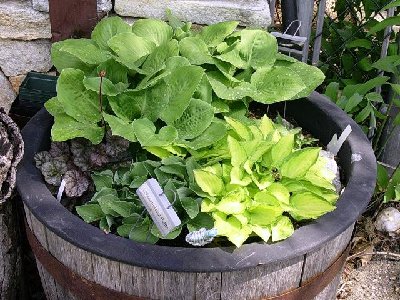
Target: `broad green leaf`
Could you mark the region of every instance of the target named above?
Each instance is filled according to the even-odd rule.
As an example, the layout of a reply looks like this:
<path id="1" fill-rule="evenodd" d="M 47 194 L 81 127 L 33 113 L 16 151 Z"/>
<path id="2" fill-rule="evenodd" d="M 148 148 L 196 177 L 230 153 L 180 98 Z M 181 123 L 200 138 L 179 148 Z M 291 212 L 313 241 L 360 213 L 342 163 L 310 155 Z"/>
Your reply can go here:
<path id="1" fill-rule="evenodd" d="M 223 192 L 224 186 L 223 182 L 220 177 L 217 176 L 209 172 L 197 169 L 199 170 L 193 170 L 195 180 L 199 187 L 205 192 L 211 196 L 217 196 L 221 194 Z"/>
<path id="2" fill-rule="evenodd" d="M 116 60 L 127 67 L 132 70 L 138 70 L 138 65 L 137 61 L 151 53 L 157 47 L 154 43 L 145 38 L 136 35 L 132 33 L 121 33 L 109 39 L 108 44 L 109 46 L 118 56 Z"/>
<path id="3" fill-rule="evenodd" d="M 57 97 L 54 97 L 50 99 L 44 105 L 47 111 L 53 116 L 59 115 L 61 114 L 65 114 L 64 109 L 61 103 L 58 99 Z"/>
<path id="4" fill-rule="evenodd" d="M 56 68 L 60 73 L 64 69 L 68 68 L 79 69 L 83 71 L 87 74 L 93 71 L 94 65 L 90 65 L 84 62 L 75 56 L 70 54 L 67 52 L 60 50 L 67 41 L 60 41 L 62 42 L 57 42 L 52 45 L 51 52 L 51 61 Z"/>
<path id="5" fill-rule="evenodd" d="M 75 207 L 78 214 L 85 222 L 89 223 L 93 222 L 98 221 L 103 217 L 105 216 L 103 212 L 98 204 L 86 204 L 84 205 Z"/>
<path id="6" fill-rule="evenodd" d="M 207 147 L 214 144 L 219 141 L 226 136 L 226 130 L 227 132 L 225 125 L 221 122 L 212 122 L 210 126 L 200 135 L 194 139 L 189 141 L 185 141 L 185 146 L 189 148 L 194 150 L 198 150 L 202 148 Z"/>
<path id="7" fill-rule="evenodd" d="M 369 30 L 367 34 L 368 36 L 378 32 L 385 29 L 387 27 L 391 26 L 400 25 L 400 16 L 395 16 L 391 17 L 388 17 L 385 19 L 381 21 L 371 28 Z"/>
<path id="8" fill-rule="evenodd" d="M 252 86 L 247 82 L 243 82 L 239 83 L 234 86 L 233 87 L 231 83 L 221 72 L 217 71 L 211 71 L 206 73 L 208 79 L 215 93 L 219 98 L 227 100 L 238 100 L 250 95 L 254 93 Z"/>
<path id="9" fill-rule="evenodd" d="M 288 68 L 298 75 L 302 81 L 305 87 L 302 91 L 295 95 L 292 99 L 304 98 L 310 95 L 318 86 L 322 84 L 325 78 L 324 74 L 321 70 L 316 67 L 304 63 L 299 62 L 291 64 Z M 308 76 L 304 76 L 305 73 Z"/>
<path id="10" fill-rule="evenodd" d="M 66 114 L 58 114 L 54 116 L 54 123 L 51 130 L 52 141 L 66 141 L 74 138 L 79 137 L 85 138 L 89 140 L 94 144 L 98 144 L 102 141 L 104 134 L 104 128 L 98 127 L 97 124 L 79 122 Z"/>
<path id="11" fill-rule="evenodd" d="M 371 92 L 367 94 L 366 93 L 365 98 L 369 101 L 375 103 L 383 103 L 384 101 L 381 94 L 375 92 Z"/>
<path id="12" fill-rule="evenodd" d="M 212 58 L 208 50 L 206 43 L 199 37 L 186 37 L 179 42 L 179 50 L 182 56 L 187 58 L 191 64 L 198 65 L 207 64 L 212 64 L 213 62 Z"/>
<path id="13" fill-rule="evenodd" d="M 69 54 L 74 56 L 83 62 L 89 65 L 97 65 L 106 61 L 111 58 L 111 54 L 107 51 L 102 50 L 98 48 L 95 42 L 89 39 L 69 39 L 62 42 L 62 46 L 59 50 L 63 52 L 67 52 Z"/>
<path id="14" fill-rule="evenodd" d="M 119 215 L 123 217 L 127 217 L 130 216 L 133 211 L 134 207 L 134 205 L 132 202 L 122 201 L 109 201 L 107 202 L 106 202 L 102 205 L 105 205 L 110 209 L 114 211 Z M 101 203 L 101 201 L 98 202 Z"/>
<path id="15" fill-rule="evenodd" d="M 171 71 L 180 67 L 186 66 L 190 66 L 191 65 L 188 59 L 184 57 L 180 56 L 175 56 L 168 58 L 166 61 L 166 69 L 170 71 Z"/>
<path id="16" fill-rule="evenodd" d="M 124 138 L 132 142 L 136 142 L 137 141 L 136 137 L 134 133 L 134 129 L 132 123 L 130 123 L 122 119 L 112 115 L 109 115 L 103 112 L 104 120 L 107 122 L 111 129 L 113 135 L 119 136 Z"/>
<path id="17" fill-rule="evenodd" d="M 136 242 L 147 243 L 153 244 L 157 242 L 159 238 L 154 236 L 150 231 L 154 225 L 155 228 L 155 225 L 148 220 L 144 220 L 143 222 L 135 225 L 131 225 L 131 229 L 129 233 L 129 239 L 136 241 Z"/>
<path id="18" fill-rule="evenodd" d="M 242 57 L 239 49 L 239 45 L 237 43 L 236 45 L 232 45 L 228 50 L 230 51 L 225 51 L 221 54 L 215 57 L 220 60 L 224 61 L 231 64 L 237 68 L 240 69 L 244 69 L 248 68 L 248 62 L 245 61 Z"/>
<path id="19" fill-rule="evenodd" d="M 373 108 L 369 103 L 355 116 L 354 120 L 358 123 L 360 123 L 367 119 L 367 117 L 373 112 Z"/>
<path id="20" fill-rule="evenodd" d="M 293 99 L 298 94 L 306 88 L 301 77 L 291 69 L 286 67 L 276 67 L 271 70 L 262 68 L 258 69 L 253 75 L 251 79 L 251 83 L 256 90 L 253 96 L 254 100 L 262 103 L 269 104 L 280 101 L 289 100 Z"/>
<path id="21" fill-rule="evenodd" d="M 206 213 L 216 211 L 216 205 L 213 201 L 212 199 L 208 198 L 203 198 L 202 202 L 201 203 L 201 211 Z"/>
<path id="22" fill-rule="evenodd" d="M 118 16 L 108 17 L 101 20 L 96 26 L 93 30 L 91 37 L 101 49 L 109 50 L 108 41 L 114 36 L 121 33 L 131 32 L 131 26 L 124 21 Z"/>
<path id="23" fill-rule="evenodd" d="M 255 234 L 256 234 L 260 237 L 267 243 L 271 236 L 271 229 L 268 227 L 255 226 L 251 226 L 251 228 Z"/>
<path id="24" fill-rule="evenodd" d="M 247 186 L 252 182 L 252 178 L 245 172 L 242 166 L 233 166 L 230 173 L 230 183 L 236 185 L 243 186 Z"/>
<path id="25" fill-rule="evenodd" d="M 147 74 L 154 74 L 159 71 L 163 69 L 166 65 L 166 61 L 168 58 L 177 56 L 179 54 L 178 43 L 175 39 L 168 42 L 163 44 L 162 44 L 155 49 L 146 59 L 142 66 L 142 70 Z"/>
<path id="26" fill-rule="evenodd" d="M 292 178 L 300 178 L 306 174 L 311 167 L 317 160 L 319 156 L 320 148 L 315 148 L 309 147 L 311 148 L 307 148 L 293 152 L 282 165 L 280 169 L 281 175 L 285 177 Z"/>
<path id="27" fill-rule="evenodd" d="M 243 29 L 241 33 L 240 52 L 245 58 L 248 62 L 251 67 L 255 69 L 264 68 L 264 69 L 271 68 L 274 64 L 276 59 L 276 55 L 278 51 L 278 44 L 275 37 L 269 33 L 265 31 L 261 30 L 255 30 Z"/>
<path id="28" fill-rule="evenodd" d="M 372 79 L 362 84 L 351 85 L 347 85 L 343 90 L 342 95 L 346 97 L 347 99 L 349 98 L 356 93 L 357 93 L 362 96 L 363 96 L 376 87 L 384 84 L 388 81 L 389 77 L 385 76 L 379 76 L 377 77 Z"/>
<path id="29" fill-rule="evenodd" d="M 254 165 L 255 164 L 259 161 L 261 161 L 263 156 L 264 156 L 271 147 L 273 145 L 269 142 L 264 141 L 260 141 L 255 144 L 257 145 L 255 149 L 250 149 L 253 147 L 248 147 L 248 151 L 245 146 L 244 146 L 246 150 L 248 158 L 245 163 L 244 167 L 248 174 L 252 174 L 252 169 Z M 245 142 L 242 144 L 246 144 Z"/>
<path id="30" fill-rule="evenodd" d="M 228 142 L 229 150 L 231 154 L 231 163 L 233 167 L 237 167 L 241 168 L 246 160 L 247 160 L 247 155 L 245 150 L 240 144 L 237 140 L 230 136 L 228 136 L 227 140 Z"/>
<path id="31" fill-rule="evenodd" d="M 113 96 L 115 96 L 123 92 L 127 89 L 128 84 L 121 83 L 115 84 L 111 83 L 113 82 L 106 78 L 103 78 L 101 81 L 101 77 L 85 77 L 83 81 L 83 83 L 86 89 L 89 90 L 93 91 L 99 94 L 100 90 L 100 83 L 101 85 L 101 91 L 102 95 Z"/>
<path id="32" fill-rule="evenodd" d="M 152 121 L 156 121 L 165 110 L 170 100 L 170 93 L 174 90 L 169 88 L 165 82 L 160 82 L 162 83 L 157 84 L 151 88 L 146 89 L 145 94 L 145 101 L 142 107 L 142 116 Z"/>
<path id="33" fill-rule="evenodd" d="M 271 148 L 270 152 L 271 162 L 270 160 L 271 165 L 275 167 L 279 167 L 290 154 L 292 153 L 294 145 L 294 134 L 288 134 L 284 136 Z"/>
<path id="34" fill-rule="evenodd" d="M 185 197 L 180 199 L 181 204 L 184 209 L 191 219 L 193 219 L 198 215 L 199 211 L 199 205 L 196 199 L 189 197 Z"/>
<path id="35" fill-rule="evenodd" d="M 209 104 L 201 100 L 191 98 L 189 105 L 185 110 L 179 119 L 178 119 L 173 122 L 173 126 L 177 129 L 179 137 L 183 139 L 192 139 L 198 136 L 208 128 L 213 120 L 214 116 L 214 112 L 213 107 Z"/>
<path id="36" fill-rule="evenodd" d="M 65 113 L 79 121 L 94 124 L 101 120 L 98 95 L 94 92 L 88 91 L 83 84 L 84 74 L 81 70 L 69 69 L 64 69 L 59 76 L 57 83 L 57 96 L 58 100 L 62 105 L 65 111 Z"/>
<path id="37" fill-rule="evenodd" d="M 166 126 L 161 128 L 157 134 L 156 132 L 156 128 L 150 120 L 144 118 L 142 119 L 138 119 L 133 122 L 133 128 L 137 139 L 140 143 L 142 147 L 151 146 L 166 146 L 171 144 L 177 137 L 177 132 L 175 128 L 171 126 Z"/>
<path id="38" fill-rule="evenodd" d="M 286 187 L 280 183 L 272 183 L 267 189 L 268 193 L 269 193 L 275 197 L 278 200 L 283 203 L 288 204 L 289 204 L 290 193 Z"/>
<path id="39" fill-rule="evenodd" d="M 112 83 L 116 84 L 120 82 L 124 83 L 128 83 L 127 68 L 118 62 L 114 59 L 110 59 L 105 62 L 99 65 L 96 70 L 98 75 L 102 71 L 106 73 L 105 77 L 110 80 L 111 80 Z"/>
<path id="40" fill-rule="evenodd" d="M 203 76 L 193 96 L 193 98 L 199 99 L 211 104 L 215 107 L 215 101 L 213 101 L 212 90 L 212 88 L 208 80 L 207 76 Z"/>
<path id="41" fill-rule="evenodd" d="M 344 108 L 344 111 L 348 113 L 352 111 L 358 104 L 360 104 L 363 99 L 364 98 L 360 95 L 356 93 L 357 94 L 352 95 L 348 100 Z"/>
<path id="42" fill-rule="evenodd" d="M 250 223 L 253 225 L 263 226 L 267 226 L 273 223 L 278 217 L 282 215 L 283 211 L 282 208 L 273 206 L 259 205 L 260 206 L 253 207 L 249 210 L 250 218 Z"/>
<path id="43" fill-rule="evenodd" d="M 103 188 L 112 188 L 113 180 L 113 174 L 111 170 L 104 170 L 106 171 L 98 172 L 94 172 L 91 176 L 92 179 L 95 185 L 97 191 L 99 191 Z"/>
<path id="44" fill-rule="evenodd" d="M 179 67 L 173 70 L 169 76 L 165 78 L 165 82 L 170 90 L 175 91 L 175 93 L 169 95 L 169 100 L 168 104 L 162 112 L 160 118 L 168 124 L 172 124 L 176 120 L 181 117 L 186 108 L 189 106 L 190 101 L 200 82 L 203 76 L 204 72 L 202 68 L 197 66 L 182 66 L 184 67 Z"/>
<path id="45" fill-rule="evenodd" d="M 400 84 L 391 84 L 391 86 L 394 92 L 398 95 L 400 95 Z"/>
<path id="46" fill-rule="evenodd" d="M 202 228 L 211 229 L 214 227 L 214 222 L 212 218 L 209 214 L 200 212 L 197 215 L 194 219 L 189 220 L 187 224 L 187 229 L 188 227 L 189 232 L 196 231 Z"/>
<path id="47" fill-rule="evenodd" d="M 270 118 L 269 119 L 267 115 L 264 115 L 261 119 L 261 121 L 259 125 L 259 128 L 262 133 L 265 139 L 274 129 L 274 125 Z"/>
<path id="48" fill-rule="evenodd" d="M 315 219 L 321 216 L 326 213 L 331 211 L 335 209 L 335 206 L 326 201 L 322 198 L 310 192 L 305 192 L 303 193 L 297 193 L 291 197 L 290 202 L 292 209 L 289 213 L 290 213 L 293 218 L 298 221 L 305 219 Z"/>
<path id="49" fill-rule="evenodd" d="M 239 189 L 232 191 L 227 194 L 221 198 L 221 200 L 216 204 L 216 208 L 220 211 L 228 215 L 231 214 L 241 214 L 245 211 L 246 207 L 244 200 L 246 200 L 246 196 L 245 191 L 244 189 Z"/>
<path id="50" fill-rule="evenodd" d="M 245 80 L 238 79 L 233 76 L 237 69 L 236 68 L 236 67 L 227 62 L 225 62 L 216 58 L 213 58 L 213 63 L 217 68 L 226 78 L 230 83 L 239 83 Z"/>
<path id="51" fill-rule="evenodd" d="M 140 117 L 141 117 L 143 109 L 147 100 L 146 93 L 143 91 L 136 91 L 128 90 L 115 97 L 108 97 L 110 105 L 115 115 L 122 119 L 126 121 L 132 121 Z"/>
<path id="52" fill-rule="evenodd" d="M 383 190 L 385 190 L 387 188 L 389 181 L 389 177 L 388 173 L 386 169 L 382 164 L 378 163 L 377 166 L 377 185 Z"/>
<path id="53" fill-rule="evenodd" d="M 110 195 L 114 197 L 114 198 L 118 198 L 118 195 L 116 190 L 111 188 L 105 187 L 103 187 L 93 195 L 92 200 L 91 198 L 90 203 L 98 203 L 98 199 L 100 199 L 105 196 L 110 196 Z M 115 178 L 112 179 L 115 181 Z"/>
<path id="54" fill-rule="evenodd" d="M 398 72 L 397 67 L 398 66 L 400 65 L 400 55 L 393 55 L 391 56 L 387 56 L 380 59 L 374 63 L 373 64 L 372 66 L 377 69 L 383 71 L 395 74 Z M 381 78 L 379 77 L 378 77 L 374 79 Z"/>
<path id="55" fill-rule="evenodd" d="M 155 19 L 142 19 L 136 20 L 132 27 L 132 32 L 136 35 L 140 37 L 144 38 L 152 42 L 156 45 L 159 46 L 171 40 L 173 33 L 172 27 L 163 21 Z"/>
<path id="56" fill-rule="evenodd" d="M 180 235 L 182 228 L 182 226 L 179 226 L 165 236 L 164 237 L 155 225 L 154 223 L 151 227 L 151 234 L 159 238 L 165 239 L 168 240 L 172 240 L 176 238 Z"/>
<path id="57" fill-rule="evenodd" d="M 274 242 L 286 239 L 294 233 L 294 228 L 292 223 L 288 217 L 286 216 L 282 216 L 278 218 L 278 219 L 271 227 L 272 237 L 272 241 Z"/>
<path id="58" fill-rule="evenodd" d="M 318 186 L 311 182 L 305 180 L 301 180 L 295 179 L 296 180 L 288 179 L 283 179 L 281 182 L 290 192 L 293 193 L 311 192 L 319 196 L 327 201 L 332 204 L 334 204 L 338 198 L 340 196 L 336 193 L 336 189 L 326 189 L 322 187 Z"/>
<path id="59" fill-rule="evenodd" d="M 236 120 L 233 118 L 229 117 L 225 117 L 225 121 L 229 124 L 230 128 L 231 126 L 235 132 L 240 139 L 247 141 L 252 139 L 254 137 L 253 136 L 249 128 L 243 123 L 238 120 Z"/>
<path id="60" fill-rule="evenodd" d="M 215 47 L 219 44 L 224 41 L 224 39 L 228 36 L 235 30 L 239 23 L 240 22 L 234 21 L 225 21 L 227 22 L 222 22 L 204 27 L 200 33 L 199 36 L 208 46 L 209 47 Z"/>
<path id="61" fill-rule="evenodd" d="M 251 233 L 253 231 L 248 227 L 244 227 L 241 223 L 236 217 L 232 216 L 228 217 L 222 213 L 213 213 L 213 217 L 215 221 L 214 225 L 217 230 L 219 236 L 226 236 L 236 247 L 240 247 L 244 243 Z"/>

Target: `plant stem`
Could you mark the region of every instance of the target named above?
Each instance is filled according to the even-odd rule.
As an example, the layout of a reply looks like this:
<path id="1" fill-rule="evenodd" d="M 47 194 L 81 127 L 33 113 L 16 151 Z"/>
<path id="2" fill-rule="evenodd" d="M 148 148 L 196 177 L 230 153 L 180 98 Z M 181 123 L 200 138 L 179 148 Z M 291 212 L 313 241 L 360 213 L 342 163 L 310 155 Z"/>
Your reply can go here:
<path id="1" fill-rule="evenodd" d="M 394 133 L 397 126 L 392 126 L 391 130 L 388 136 L 385 140 L 383 144 L 380 148 L 378 154 L 377 152 L 376 158 L 379 159 L 389 140 L 390 140 Z"/>
<path id="2" fill-rule="evenodd" d="M 105 75 L 105 71 L 100 71 L 99 75 L 100 77 L 99 95 L 99 108 L 101 116 L 101 125 L 105 130 L 105 121 L 103 115 L 103 109 L 102 92 L 102 88 L 103 78 Z"/>
<path id="3" fill-rule="evenodd" d="M 390 99 L 386 114 L 385 113 L 385 118 L 382 123 L 379 127 L 377 134 L 375 138 L 373 148 L 374 152 L 376 152 L 383 130 L 386 124 L 388 119 L 389 119 L 389 115 L 393 105 L 393 100 L 395 96 L 395 93 L 393 93 Z"/>

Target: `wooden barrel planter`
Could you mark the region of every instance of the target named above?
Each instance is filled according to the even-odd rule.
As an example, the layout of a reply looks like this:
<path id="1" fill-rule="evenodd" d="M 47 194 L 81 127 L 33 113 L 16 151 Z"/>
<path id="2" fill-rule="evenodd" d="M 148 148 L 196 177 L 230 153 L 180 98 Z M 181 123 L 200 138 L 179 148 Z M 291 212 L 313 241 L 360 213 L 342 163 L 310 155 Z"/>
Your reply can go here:
<path id="1" fill-rule="evenodd" d="M 106 235 L 99 229 L 86 223 L 63 207 L 50 193 L 33 161 L 33 154 L 49 147 L 49 133 L 53 119 L 44 111 L 39 112 L 22 131 L 25 142 L 25 156 L 18 172 L 18 190 L 24 202 L 29 236 L 46 294 L 49 299 L 263 299 L 334 299 L 354 224 L 367 205 L 375 187 L 376 171 L 376 161 L 369 142 L 360 129 L 346 114 L 321 95 L 313 93 L 308 99 L 287 103 L 286 116 L 296 119 L 298 124 L 320 139 L 324 144 L 328 143 L 334 133 L 339 133 L 350 123 L 353 131 L 339 153 L 339 163 L 346 187 L 339 199 L 336 210 L 307 225 L 297 229 L 290 238 L 275 244 L 256 243 L 246 244 L 239 248 L 191 248 L 159 246 L 139 243 L 110 234 Z"/>

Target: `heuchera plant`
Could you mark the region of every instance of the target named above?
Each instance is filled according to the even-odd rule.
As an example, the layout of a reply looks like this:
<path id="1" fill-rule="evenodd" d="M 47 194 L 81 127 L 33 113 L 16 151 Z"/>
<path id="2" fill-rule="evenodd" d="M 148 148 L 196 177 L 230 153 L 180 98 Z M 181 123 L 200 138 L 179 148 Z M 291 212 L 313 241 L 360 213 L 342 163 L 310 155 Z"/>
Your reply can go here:
<path id="1" fill-rule="evenodd" d="M 45 106 L 54 117 L 52 139 L 59 142 L 83 138 L 100 147 L 110 138 L 104 134 L 110 129 L 113 135 L 137 144 L 148 153 L 146 158 L 137 160 L 129 169 L 105 170 L 91 175 L 97 191 L 90 202 L 75 209 L 86 222 L 99 222 L 100 228 L 107 232 L 112 231 L 140 242 L 156 242 L 159 238 L 174 239 L 186 227 L 185 231 L 216 227 L 219 236 L 226 237 L 238 247 L 250 236 L 257 235 L 266 240 L 278 241 L 292 235 L 294 228 L 291 220 L 299 221 L 316 218 L 333 209 L 337 196 L 332 181 L 336 175 L 327 170 L 319 148 L 303 146 L 307 141 L 298 128 L 287 128 L 281 124 L 273 123 L 267 116 L 257 119 L 248 119 L 248 105 L 252 100 L 266 104 L 306 97 L 323 81 L 324 76 L 320 70 L 279 53 L 276 39 L 266 31 L 255 29 L 237 29 L 238 22 L 224 22 L 204 27 L 198 32 L 191 31 L 191 23 L 184 23 L 169 15 L 169 23 L 152 19 L 138 20 L 131 26 L 118 17 L 104 18 L 95 28 L 90 39 L 67 40 L 53 44 L 52 59 L 60 74 L 57 84 L 57 97 L 50 99 Z M 134 191 L 150 177 L 156 178 L 182 220 L 182 225 L 166 237 L 162 237 L 146 213 Z M 71 159 L 76 167 L 80 163 L 79 154 Z M 67 170 L 63 164 L 61 172 L 65 176 Z M 38 158 L 38 168 L 44 166 Z M 52 156 L 50 151 L 42 157 Z"/>

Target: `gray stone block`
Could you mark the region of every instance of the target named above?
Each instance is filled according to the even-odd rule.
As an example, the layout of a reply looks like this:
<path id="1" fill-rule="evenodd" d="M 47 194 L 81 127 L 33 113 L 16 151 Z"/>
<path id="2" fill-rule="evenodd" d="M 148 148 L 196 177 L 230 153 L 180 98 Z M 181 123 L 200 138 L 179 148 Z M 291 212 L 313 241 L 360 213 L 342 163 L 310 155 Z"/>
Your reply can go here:
<path id="1" fill-rule="evenodd" d="M 10 83 L 1 71 L 0 72 L 0 107 L 3 107 L 7 113 L 8 113 L 12 104 L 16 97 L 16 95 Z"/>
<path id="2" fill-rule="evenodd" d="M 33 9 L 44 12 L 49 12 L 49 0 L 31 0 Z M 107 12 L 111 11 L 112 7 L 112 1 L 110 0 L 97 0 L 97 11 L 100 12 Z"/>
<path id="3" fill-rule="evenodd" d="M 27 40 L 51 38 L 51 29 L 49 15 L 45 13 L 38 12 L 31 7 L 30 2 L 12 1 L 0 2 L 0 39 L 16 39 Z"/>
<path id="4" fill-rule="evenodd" d="M 241 25 L 261 27 L 268 27 L 271 23 L 271 18 L 268 1 L 266 0 L 210 0 L 162 0 L 115 0 L 115 10 L 117 14 L 124 16 L 156 18 L 160 18 L 165 19 L 165 15 L 166 9 L 170 9 L 176 16 L 182 20 L 200 24 L 211 24 L 223 21 L 232 20 L 236 20 L 240 21 Z"/>
<path id="5" fill-rule="evenodd" d="M 6 76 L 14 76 L 28 73 L 29 71 L 46 72 L 52 67 L 50 56 L 51 43 L 47 40 L 26 41 L 6 40 L 0 40 L 0 68 Z"/>

